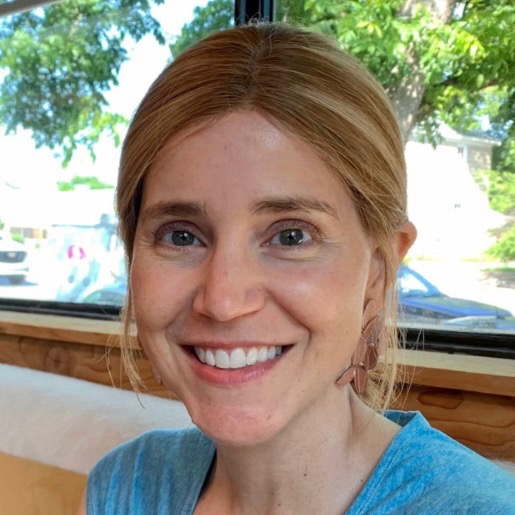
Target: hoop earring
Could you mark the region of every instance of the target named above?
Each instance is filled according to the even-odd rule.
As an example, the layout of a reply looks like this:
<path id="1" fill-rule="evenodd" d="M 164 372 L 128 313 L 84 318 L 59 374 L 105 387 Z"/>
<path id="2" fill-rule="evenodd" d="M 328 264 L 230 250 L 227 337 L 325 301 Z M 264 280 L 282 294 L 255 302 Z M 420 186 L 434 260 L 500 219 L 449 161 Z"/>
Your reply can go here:
<path id="1" fill-rule="evenodd" d="M 336 382 L 341 387 L 353 381 L 356 393 L 361 394 L 365 393 L 368 382 L 368 372 L 376 366 L 379 356 L 380 337 L 382 332 L 383 325 L 382 320 L 382 316 L 378 313 L 367 320 L 362 328 L 360 339 L 351 359 L 351 363 L 344 371 Z M 369 306 L 375 301 L 369 301 L 366 305 L 364 311 L 364 319 L 370 310 Z"/>

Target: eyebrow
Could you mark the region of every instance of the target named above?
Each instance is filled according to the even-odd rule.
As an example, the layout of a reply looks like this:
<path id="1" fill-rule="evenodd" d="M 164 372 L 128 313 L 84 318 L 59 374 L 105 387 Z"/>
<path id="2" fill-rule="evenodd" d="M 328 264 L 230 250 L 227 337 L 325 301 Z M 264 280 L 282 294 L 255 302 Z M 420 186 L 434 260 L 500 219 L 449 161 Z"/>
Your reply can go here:
<path id="1" fill-rule="evenodd" d="M 141 215 L 142 221 L 170 216 L 189 217 L 199 217 L 205 214 L 205 209 L 203 205 L 196 202 L 174 201 L 168 201 L 166 202 L 162 201 L 154 204 L 145 209 Z"/>
<path id="2" fill-rule="evenodd" d="M 335 209 L 327 203 L 321 201 L 313 197 L 269 197 L 254 203 L 251 210 L 255 214 L 273 213 L 278 214 L 299 211 L 316 211 L 324 213 L 336 218 L 337 216 Z M 201 217 L 206 215 L 205 206 L 199 203 L 191 201 L 161 201 L 150 206 L 143 211 L 141 217 L 143 222 L 150 220 L 169 216 L 188 217 Z"/>
<path id="3" fill-rule="evenodd" d="M 324 213 L 336 218 L 337 218 L 336 210 L 330 205 L 328 203 L 321 201 L 314 197 L 286 196 L 288 197 L 274 197 L 266 198 L 253 204 L 253 208 L 252 210 L 255 214 L 270 213 L 284 213 L 298 211 L 316 211 Z"/>

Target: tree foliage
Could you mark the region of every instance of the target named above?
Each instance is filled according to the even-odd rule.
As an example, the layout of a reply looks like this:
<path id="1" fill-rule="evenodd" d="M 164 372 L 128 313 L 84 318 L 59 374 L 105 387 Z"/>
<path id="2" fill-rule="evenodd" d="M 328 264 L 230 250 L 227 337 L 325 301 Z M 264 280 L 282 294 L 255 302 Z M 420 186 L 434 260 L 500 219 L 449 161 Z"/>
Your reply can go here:
<path id="1" fill-rule="evenodd" d="M 296 22 L 334 36 L 342 48 L 356 56 L 373 72 L 388 92 L 398 110 L 399 120 L 406 136 L 416 123 L 423 128 L 430 141 L 436 142 L 438 138 L 437 127 L 442 121 L 461 131 L 480 129 L 487 119 L 492 123 L 491 134 L 503 141 L 496 164 L 504 162 L 508 153 L 512 160 L 510 166 L 514 172 L 515 148 L 511 150 L 514 133 L 515 63 L 515 5 L 512 0 L 480 0 L 431 2 L 420 0 L 352 0 L 336 2 L 329 0 L 287 0 L 280 3 L 282 19 Z"/>
<path id="2" fill-rule="evenodd" d="M 515 223 L 511 223 L 492 246 L 488 249 L 488 253 L 492 256 L 502 261 L 507 263 L 511 261 L 515 260 Z"/>
<path id="3" fill-rule="evenodd" d="M 500 170 L 515 172 L 515 30 L 515 6 L 511 0 L 444 0 L 438 3 L 420 0 L 282 0 L 276 4 L 276 19 L 304 26 L 335 37 L 342 49 L 354 55 L 372 71 L 388 92 L 396 109 L 405 138 L 416 124 L 420 127 L 428 140 L 434 143 L 438 141 L 438 127 L 443 121 L 461 132 L 483 130 L 484 123 L 490 124 L 488 134 L 502 141 L 502 146 L 495 149 L 494 164 Z M 228 0 L 211 0 L 205 8 L 196 8 L 194 21 L 184 26 L 175 44 L 170 45 L 173 56 L 211 32 L 226 27 L 232 16 L 233 1 Z"/>
<path id="4" fill-rule="evenodd" d="M 69 181 L 58 181 L 58 191 L 74 191 L 77 186 L 82 187 L 88 188 L 92 190 L 107 189 L 111 189 L 115 186 L 105 183 L 101 181 L 95 176 L 75 176 Z"/>
<path id="5" fill-rule="evenodd" d="M 277 18 L 332 35 L 342 48 L 355 55 L 374 73 L 389 93 L 405 135 L 418 124 L 431 142 L 438 140 L 438 125 L 443 122 L 460 131 L 483 129 L 486 121 L 489 133 L 504 143 L 494 151 L 495 167 L 506 172 L 515 172 L 515 4 L 511 0 L 324 0 L 282 0 L 277 2 Z M 126 55 L 123 45 L 124 37 L 131 36 L 136 40 L 149 31 L 163 43 L 159 23 L 149 14 L 150 0 L 69 0 L 44 9 L 19 15 L 0 25 L 0 66 L 9 71 L 0 87 L 0 120 L 10 132 L 19 127 L 32 129 L 37 144 L 63 149 L 67 160 L 78 144 L 93 145 L 103 131 L 116 132 L 116 125 L 124 120 L 118 114 L 106 112 L 104 93 L 117 82 L 117 74 Z M 196 9 L 193 21 L 185 25 L 176 39 L 168 43 L 172 56 L 211 32 L 230 26 L 233 22 L 233 0 L 211 0 L 205 7 Z"/>
<path id="6" fill-rule="evenodd" d="M 151 0 L 69 0 L 13 16 L 0 22 L 0 67 L 7 72 L 0 85 L 0 121 L 10 133 L 21 127 L 31 130 L 37 146 L 44 146 L 62 151 L 64 162 L 68 162 L 78 145 L 86 145 L 91 153 L 101 134 L 107 131 L 117 139 L 117 125 L 126 121 L 121 115 L 107 111 L 105 94 L 117 81 L 119 71 L 128 54 L 123 44 L 128 37 L 138 40 L 149 32 L 161 43 L 165 42 L 158 22 L 150 14 Z M 158 4 L 163 0 L 152 0 Z"/>
<path id="7" fill-rule="evenodd" d="M 230 27 L 234 24 L 234 0 L 212 0 L 204 7 L 196 7 L 194 10 L 194 18 L 191 23 L 187 24 L 183 27 L 179 36 L 169 46 L 172 56 L 176 56 L 189 46 L 212 33 Z"/>

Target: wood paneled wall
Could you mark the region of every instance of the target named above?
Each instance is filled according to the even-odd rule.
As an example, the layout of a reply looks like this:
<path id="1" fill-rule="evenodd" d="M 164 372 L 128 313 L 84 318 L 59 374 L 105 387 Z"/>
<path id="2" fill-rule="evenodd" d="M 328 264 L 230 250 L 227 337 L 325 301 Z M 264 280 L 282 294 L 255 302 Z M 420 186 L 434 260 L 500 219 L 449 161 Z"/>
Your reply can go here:
<path id="1" fill-rule="evenodd" d="M 453 389 L 412 385 L 409 389 L 405 390 L 396 403 L 396 408 L 406 410 L 420 410 L 430 422 L 432 426 L 442 431 L 487 458 L 515 462 L 515 397 L 501 396 Z"/>
<path id="2" fill-rule="evenodd" d="M 62 341 L 21 336 L 6 335 L 0 333 L 0 363 L 9 364 L 68 376 L 97 383 L 125 389 L 132 389 L 128 376 L 123 370 L 120 349 L 116 347 L 110 347 L 78 343 L 71 343 Z M 135 360 L 143 382 L 142 391 L 167 398 L 176 398 L 164 386 L 157 383 L 153 376 L 150 364 L 145 357 L 139 356 Z"/>

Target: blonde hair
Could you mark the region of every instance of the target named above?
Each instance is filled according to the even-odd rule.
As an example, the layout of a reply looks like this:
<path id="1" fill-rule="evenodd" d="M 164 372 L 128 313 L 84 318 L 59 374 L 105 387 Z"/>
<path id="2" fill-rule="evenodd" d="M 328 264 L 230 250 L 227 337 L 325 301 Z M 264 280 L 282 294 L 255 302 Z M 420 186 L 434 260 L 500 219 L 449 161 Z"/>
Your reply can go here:
<path id="1" fill-rule="evenodd" d="M 384 407 L 391 397 L 395 379 L 395 349 L 397 345 L 395 322 L 396 304 L 386 290 L 393 291 L 397 264 L 393 254 L 392 237 L 406 218 L 406 175 L 402 140 L 389 100 L 376 79 L 355 59 L 339 50 L 333 42 L 324 36 L 282 24 L 270 23 L 238 27 L 214 34 L 191 47 L 173 61 L 154 82 L 135 114 L 123 146 L 117 192 L 117 206 L 120 234 L 125 247 L 129 270 L 131 264 L 135 233 L 140 207 L 144 179 L 159 152 L 170 139 L 186 129 L 218 118 L 235 110 L 250 110 L 258 112 L 280 128 L 294 134 L 310 145 L 331 170 L 338 174 L 351 191 L 364 228 L 377 242 L 385 263 L 386 276 L 385 297 L 385 328 L 382 334 L 385 357 L 370 375 L 368 388 L 362 399 L 373 407 Z M 125 343 L 122 347 L 124 362 L 134 387 L 138 382 L 138 376 L 128 344 L 131 306 L 129 285 L 125 315 Z"/>

